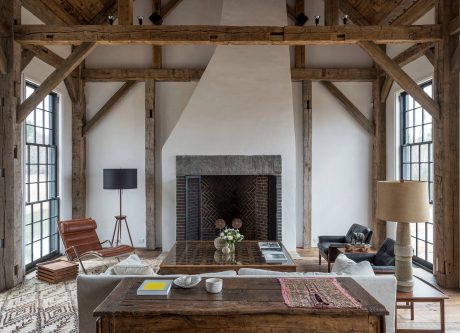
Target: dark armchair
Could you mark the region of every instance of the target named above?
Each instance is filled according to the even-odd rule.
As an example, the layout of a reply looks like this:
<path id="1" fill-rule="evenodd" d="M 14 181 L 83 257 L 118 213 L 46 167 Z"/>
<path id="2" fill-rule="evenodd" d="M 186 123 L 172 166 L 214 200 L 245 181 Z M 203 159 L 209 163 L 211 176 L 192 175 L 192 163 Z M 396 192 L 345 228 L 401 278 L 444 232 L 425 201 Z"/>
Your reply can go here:
<path id="1" fill-rule="evenodd" d="M 373 268 L 376 273 L 384 274 L 386 273 L 390 274 L 394 273 L 395 269 L 395 259 L 394 248 L 395 242 L 392 238 L 387 238 L 383 243 L 379 250 L 375 253 L 345 253 L 346 256 L 356 262 L 366 261 L 370 262 Z"/>
<path id="2" fill-rule="evenodd" d="M 328 264 L 328 271 L 330 271 L 330 264 L 334 262 L 339 252 L 333 249 L 345 247 L 345 244 L 352 243 L 353 238 L 354 234 L 361 233 L 365 235 L 364 243 L 369 244 L 372 237 L 373 231 L 367 227 L 357 224 L 353 224 L 350 228 L 345 236 L 319 236 L 318 248 L 319 250 L 319 264 L 321 264 L 321 257 L 327 260 Z"/>

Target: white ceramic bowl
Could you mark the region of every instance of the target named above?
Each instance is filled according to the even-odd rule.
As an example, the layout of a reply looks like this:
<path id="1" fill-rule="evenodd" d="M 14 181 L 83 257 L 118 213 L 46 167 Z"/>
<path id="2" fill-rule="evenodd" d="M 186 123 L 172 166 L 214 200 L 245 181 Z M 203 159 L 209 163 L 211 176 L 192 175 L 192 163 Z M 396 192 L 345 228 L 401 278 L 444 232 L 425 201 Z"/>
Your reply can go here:
<path id="1" fill-rule="evenodd" d="M 207 292 L 212 293 L 218 293 L 222 291 L 223 281 L 222 279 L 218 278 L 210 278 L 206 280 L 206 288 Z"/>
<path id="2" fill-rule="evenodd" d="M 173 283 L 182 288 L 192 288 L 199 284 L 201 282 L 202 278 L 199 276 L 194 275 L 190 276 L 191 275 L 186 275 L 175 279 Z"/>

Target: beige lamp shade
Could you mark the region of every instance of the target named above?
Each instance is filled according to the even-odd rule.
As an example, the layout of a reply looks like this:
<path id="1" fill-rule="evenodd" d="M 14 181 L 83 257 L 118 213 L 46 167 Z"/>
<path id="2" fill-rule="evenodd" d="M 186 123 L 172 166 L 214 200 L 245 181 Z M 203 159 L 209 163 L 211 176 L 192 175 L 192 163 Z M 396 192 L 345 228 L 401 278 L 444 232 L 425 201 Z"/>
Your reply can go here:
<path id="1" fill-rule="evenodd" d="M 426 222 L 431 220 L 428 198 L 429 198 L 428 190 L 428 186 L 426 182 L 412 181 L 379 181 L 377 184 L 377 217 L 383 220 L 407 223 Z"/>

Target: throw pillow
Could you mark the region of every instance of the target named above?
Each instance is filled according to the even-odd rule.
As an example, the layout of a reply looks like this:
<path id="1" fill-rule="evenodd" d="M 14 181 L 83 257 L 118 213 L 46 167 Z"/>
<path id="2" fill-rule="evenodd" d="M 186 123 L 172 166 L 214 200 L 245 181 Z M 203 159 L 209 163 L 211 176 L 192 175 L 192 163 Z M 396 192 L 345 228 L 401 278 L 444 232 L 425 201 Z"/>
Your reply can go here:
<path id="1" fill-rule="evenodd" d="M 340 254 L 336 259 L 331 271 L 332 273 L 336 273 L 338 275 L 348 275 L 375 276 L 375 274 L 370 263 L 368 261 L 364 261 L 357 263 L 342 254 Z"/>
<path id="2" fill-rule="evenodd" d="M 148 264 L 143 264 L 140 259 L 136 254 L 132 254 L 126 259 L 113 266 L 113 272 L 117 275 L 155 275 L 153 268 Z"/>

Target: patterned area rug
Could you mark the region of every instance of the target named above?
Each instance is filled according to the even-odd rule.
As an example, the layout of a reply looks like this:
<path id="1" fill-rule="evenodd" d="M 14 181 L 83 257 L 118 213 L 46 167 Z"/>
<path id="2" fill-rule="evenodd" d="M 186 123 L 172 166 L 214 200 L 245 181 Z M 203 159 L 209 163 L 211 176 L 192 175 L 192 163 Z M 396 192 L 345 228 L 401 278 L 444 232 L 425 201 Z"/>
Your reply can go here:
<path id="1" fill-rule="evenodd" d="M 55 284 L 50 284 L 35 278 L 35 272 L 27 275 L 23 283 L 8 291 L 0 294 L 0 332 L 4 333 L 15 332 L 27 333 L 31 332 L 36 333 L 67 332 L 71 333 L 78 332 L 78 320 L 76 286 L 76 280 L 69 281 Z M 84 262 L 85 266 L 89 274 L 99 274 L 104 272 L 109 267 L 117 263 L 116 259 L 114 260 L 89 260 Z M 158 271 L 159 265 L 165 257 L 164 253 L 153 259 L 142 259 L 143 262 L 150 263 L 155 272 Z"/>

